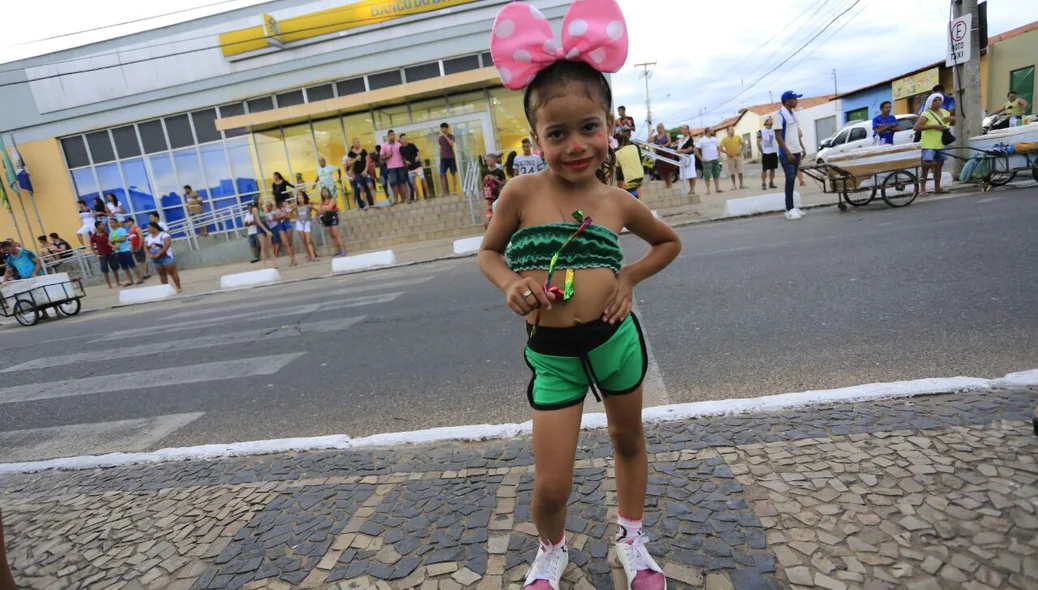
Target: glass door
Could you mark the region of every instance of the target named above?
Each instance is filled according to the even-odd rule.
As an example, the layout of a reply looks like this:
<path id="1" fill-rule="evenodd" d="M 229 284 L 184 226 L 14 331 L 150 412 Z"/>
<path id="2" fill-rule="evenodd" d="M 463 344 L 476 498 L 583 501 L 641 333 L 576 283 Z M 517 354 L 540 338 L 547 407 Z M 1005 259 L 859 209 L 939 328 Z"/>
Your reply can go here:
<path id="1" fill-rule="evenodd" d="M 451 126 L 451 132 L 455 137 L 455 154 L 458 171 L 456 182 L 448 177 L 448 191 L 452 193 L 457 186 L 458 193 L 462 193 L 462 183 L 471 166 L 478 168 L 480 159 L 487 153 L 495 150 L 494 141 L 489 114 L 482 112 L 404 126 L 394 128 L 398 136 L 402 133 L 407 133 L 408 141 L 417 145 L 431 196 L 441 196 L 443 192 L 440 176 L 440 152 L 439 148 L 440 124 L 445 121 Z M 377 131 L 376 135 L 385 135 L 387 129 Z"/>

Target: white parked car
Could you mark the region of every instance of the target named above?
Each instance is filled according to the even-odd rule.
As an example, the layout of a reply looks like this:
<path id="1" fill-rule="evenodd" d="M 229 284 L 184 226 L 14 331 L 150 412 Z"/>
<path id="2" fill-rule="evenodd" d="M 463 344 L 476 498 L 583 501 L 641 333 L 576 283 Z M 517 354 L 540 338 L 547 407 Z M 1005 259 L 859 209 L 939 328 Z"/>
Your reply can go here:
<path id="1" fill-rule="evenodd" d="M 831 137 L 821 142 L 816 158 L 816 163 L 824 163 L 829 157 L 856 149 L 873 146 L 872 120 L 853 122 L 846 126 Z M 899 125 L 899 130 L 894 133 L 894 145 L 911 143 L 914 136 L 913 127 L 919 115 L 915 114 L 896 115 Z"/>

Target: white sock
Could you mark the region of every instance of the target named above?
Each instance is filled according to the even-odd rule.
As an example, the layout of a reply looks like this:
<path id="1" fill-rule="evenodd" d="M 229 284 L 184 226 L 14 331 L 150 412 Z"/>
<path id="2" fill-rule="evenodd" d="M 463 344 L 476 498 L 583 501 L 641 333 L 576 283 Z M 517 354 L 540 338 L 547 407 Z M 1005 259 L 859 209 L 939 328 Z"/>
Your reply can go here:
<path id="1" fill-rule="evenodd" d="M 568 550 L 566 537 L 564 532 L 562 537 L 558 543 L 553 544 L 543 539 L 540 539 L 540 543 L 546 550 L 554 547 L 557 548 L 561 548 L 564 552 Z"/>
<path id="2" fill-rule="evenodd" d="M 624 542 L 631 545 L 639 535 L 641 531 L 643 520 L 630 520 L 618 514 L 617 521 L 618 525 L 616 543 Z"/>

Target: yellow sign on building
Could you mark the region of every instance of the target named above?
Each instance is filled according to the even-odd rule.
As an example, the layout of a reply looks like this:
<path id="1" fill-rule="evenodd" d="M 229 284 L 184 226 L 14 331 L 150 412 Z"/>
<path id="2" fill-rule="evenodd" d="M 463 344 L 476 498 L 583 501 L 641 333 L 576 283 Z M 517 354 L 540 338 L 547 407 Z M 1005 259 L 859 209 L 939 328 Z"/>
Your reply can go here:
<path id="1" fill-rule="evenodd" d="M 892 96 L 894 100 L 906 98 L 927 92 L 930 92 L 933 87 L 939 83 L 939 68 L 936 67 L 896 80 L 892 84 Z"/>
<path id="2" fill-rule="evenodd" d="M 231 31 L 220 35 L 221 50 L 226 57 L 236 56 L 268 48 L 270 39 L 284 44 L 388 21 L 402 17 L 470 3 L 476 0 L 362 0 L 348 5 L 294 17 L 277 20 L 269 15 L 264 15 L 264 25 Z"/>

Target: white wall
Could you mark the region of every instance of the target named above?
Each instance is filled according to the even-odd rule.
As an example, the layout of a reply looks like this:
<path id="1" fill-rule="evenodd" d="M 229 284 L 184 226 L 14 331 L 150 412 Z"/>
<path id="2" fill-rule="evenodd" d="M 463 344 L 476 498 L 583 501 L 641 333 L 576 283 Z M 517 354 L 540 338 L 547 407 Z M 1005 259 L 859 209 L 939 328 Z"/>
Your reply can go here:
<path id="1" fill-rule="evenodd" d="M 826 117 L 835 116 L 839 119 L 840 107 L 840 100 L 834 100 L 807 109 L 799 110 L 797 112 L 803 134 L 803 142 L 808 154 L 812 155 L 818 151 L 818 142 L 825 138 L 816 137 L 816 130 L 815 121 Z M 839 120 L 837 120 L 837 128 L 840 127 Z"/>

